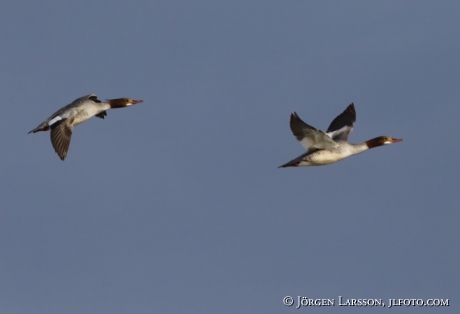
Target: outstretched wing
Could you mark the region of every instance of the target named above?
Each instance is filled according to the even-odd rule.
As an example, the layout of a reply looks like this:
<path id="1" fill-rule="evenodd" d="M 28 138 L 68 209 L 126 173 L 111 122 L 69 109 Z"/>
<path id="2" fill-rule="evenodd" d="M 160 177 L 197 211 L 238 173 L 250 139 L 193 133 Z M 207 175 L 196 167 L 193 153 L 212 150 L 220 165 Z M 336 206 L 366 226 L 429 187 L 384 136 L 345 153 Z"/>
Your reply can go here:
<path id="1" fill-rule="evenodd" d="M 333 120 L 328 128 L 326 133 L 335 141 L 348 141 L 348 136 L 353 129 L 354 124 L 356 120 L 356 113 L 355 108 L 352 102 L 344 111 Z"/>
<path id="2" fill-rule="evenodd" d="M 339 145 L 334 141 L 325 133 L 311 126 L 306 123 L 294 112 L 291 116 L 290 121 L 290 127 L 293 134 L 299 142 L 303 145 L 305 149 L 309 150 L 318 149 L 325 149 L 334 148 Z"/>
<path id="3" fill-rule="evenodd" d="M 51 125 L 51 131 L 50 133 L 51 141 L 56 153 L 57 153 L 61 160 L 65 159 L 69 148 L 73 127 L 68 119 L 63 119 Z"/>

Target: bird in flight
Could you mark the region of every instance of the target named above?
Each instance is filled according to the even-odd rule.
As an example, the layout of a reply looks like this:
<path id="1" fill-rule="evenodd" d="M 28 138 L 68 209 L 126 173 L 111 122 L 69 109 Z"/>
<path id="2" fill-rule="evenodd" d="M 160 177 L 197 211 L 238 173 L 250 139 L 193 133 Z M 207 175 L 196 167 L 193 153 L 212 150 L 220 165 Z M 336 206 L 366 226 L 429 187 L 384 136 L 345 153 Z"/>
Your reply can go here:
<path id="1" fill-rule="evenodd" d="M 354 124 L 356 120 L 356 112 L 353 102 L 339 115 L 332 121 L 326 132 L 317 129 L 302 121 L 296 113 L 291 114 L 290 121 L 290 127 L 293 134 L 299 142 L 303 145 L 307 152 L 279 167 L 279 168 L 305 166 L 319 166 L 326 165 L 337 162 L 347 157 L 361 153 L 371 148 L 403 141 L 403 139 L 396 139 L 389 136 L 380 136 L 359 144 L 352 144 L 348 142 L 348 136 L 353 129 Z"/>
<path id="2" fill-rule="evenodd" d="M 50 130 L 51 142 L 56 152 L 61 160 L 65 160 L 69 148 L 73 127 L 85 121 L 94 116 L 103 119 L 107 115 L 106 111 L 110 109 L 123 108 L 143 102 L 143 100 L 134 100 L 130 98 L 109 99 L 105 102 L 100 101 L 95 94 L 90 94 L 77 99 L 68 105 L 58 110 L 34 129 L 27 133 L 35 133 L 41 131 L 46 131 Z"/>

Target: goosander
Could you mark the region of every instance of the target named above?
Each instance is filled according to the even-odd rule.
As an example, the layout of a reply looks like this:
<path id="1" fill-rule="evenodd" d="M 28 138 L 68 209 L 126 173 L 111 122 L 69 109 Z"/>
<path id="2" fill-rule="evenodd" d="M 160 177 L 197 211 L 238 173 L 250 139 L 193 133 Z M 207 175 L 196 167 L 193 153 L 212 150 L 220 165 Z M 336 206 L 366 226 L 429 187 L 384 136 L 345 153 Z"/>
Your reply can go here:
<path id="1" fill-rule="evenodd" d="M 35 133 L 41 131 L 47 131 L 51 129 L 51 141 L 54 148 L 61 160 L 65 159 L 69 148 L 73 127 L 85 121 L 94 116 L 103 119 L 107 115 L 106 111 L 110 109 L 127 107 L 136 104 L 143 102 L 143 100 L 134 100 L 130 98 L 109 99 L 107 102 L 101 102 L 94 93 L 77 99 L 68 105 L 60 109 L 43 122 L 37 127 L 29 132 L 28 133 Z"/>
<path id="2" fill-rule="evenodd" d="M 291 114 L 290 121 L 290 127 L 292 132 L 296 138 L 307 150 L 307 152 L 279 167 L 316 166 L 327 165 L 341 160 L 350 156 L 358 154 L 375 147 L 403 141 L 403 139 L 395 139 L 389 136 L 380 136 L 372 139 L 360 144 L 354 144 L 348 143 L 348 135 L 353 130 L 353 126 L 356 120 L 356 112 L 353 102 L 339 115 L 332 121 L 326 132 L 317 129 L 302 121 L 296 113 Z"/>

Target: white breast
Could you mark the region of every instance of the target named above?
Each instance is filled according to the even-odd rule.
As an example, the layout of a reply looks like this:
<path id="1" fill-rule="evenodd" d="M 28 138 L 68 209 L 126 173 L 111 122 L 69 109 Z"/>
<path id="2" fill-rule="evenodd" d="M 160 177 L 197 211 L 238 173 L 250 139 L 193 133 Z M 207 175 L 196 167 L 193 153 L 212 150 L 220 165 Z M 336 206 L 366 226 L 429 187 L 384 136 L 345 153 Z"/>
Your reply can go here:
<path id="1" fill-rule="evenodd" d="M 76 113 L 74 123 L 72 124 L 77 125 L 102 112 L 103 111 L 110 109 L 110 105 L 104 103 L 98 104 L 90 103 L 86 103 L 76 108 L 75 109 Z"/>
<path id="2" fill-rule="evenodd" d="M 358 154 L 368 149 L 367 145 L 361 144 L 350 144 L 343 141 L 337 148 L 326 150 L 319 151 L 311 155 L 309 159 L 312 165 L 325 165 L 336 162 L 353 155 Z"/>
<path id="3" fill-rule="evenodd" d="M 333 163 L 341 160 L 351 155 L 349 154 L 348 154 L 333 152 L 326 150 L 319 152 L 310 157 L 310 161 L 312 165 L 325 165 Z"/>

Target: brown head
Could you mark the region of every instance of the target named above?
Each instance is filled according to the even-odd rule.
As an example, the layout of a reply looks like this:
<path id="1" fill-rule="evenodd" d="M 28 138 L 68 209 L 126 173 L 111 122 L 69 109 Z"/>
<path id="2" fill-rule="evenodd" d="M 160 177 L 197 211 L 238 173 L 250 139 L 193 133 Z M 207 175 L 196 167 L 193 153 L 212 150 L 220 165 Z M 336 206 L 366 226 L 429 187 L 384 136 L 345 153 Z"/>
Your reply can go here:
<path id="1" fill-rule="evenodd" d="M 121 108 L 126 107 L 140 103 L 144 102 L 142 101 L 144 100 L 134 100 L 130 98 L 120 98 L 118 99 L 108 99 L 109 105 L 110 103 L 111 108 Z"/>
<path id="2" fill-rule="evenodd" d="M 395 139 L 389 136 L 382 136 L 369 140 L 365 142 L 368 147 L 371 148 L 394 143 L 403 141 L 403 139 Z"/>

